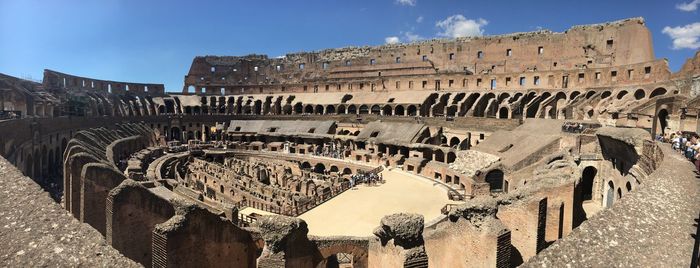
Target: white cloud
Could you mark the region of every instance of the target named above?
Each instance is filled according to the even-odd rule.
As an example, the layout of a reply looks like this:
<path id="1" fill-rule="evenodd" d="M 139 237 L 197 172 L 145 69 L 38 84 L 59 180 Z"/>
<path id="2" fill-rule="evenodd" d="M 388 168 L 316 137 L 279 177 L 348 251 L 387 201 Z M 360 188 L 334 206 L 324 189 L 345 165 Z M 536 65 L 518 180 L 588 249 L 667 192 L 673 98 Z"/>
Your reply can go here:
<path id="1" fill-rule="evenodd" d="M 404 34 L 404 38 L 409 42 L 413 42 L 424 39 L 424 38 L 417 34 L 415 34 L 411 32 L 405 32 Z"/>
<path id="2" fill-rule="evenodd" d="M 682 49 L 687 48 L 692 49 L 696 49 L 700 48 L 700 22 L 697 22 L 683 26 L 672 27 L 666 26 L 662 31 L 663 33 L 669 35 L 673 41 L 673 49 Z"/>
<path id="3" fill-rule="evenodd" d="M 442 30 L 441 32 L 438 32 L 438 36 L 455 38 L 457 37 L 476 36 L 482 36 L 485 31 L 481 28 L 488 24 L 488 21 L 480 18 L 476 20 L 467 19 L 462 15 L 454 15 L 436 23 L 436 26 Z"/>
<path id="4" fill-rule="evenodd" d="M 693 1 L 686 3 L 681 3 L 676 5 L 676 8 L 682 11 L 690 12 L 693 11 L 697 10 L 699 5 L 700 5 L 700 0 L 693 0 Z"/>
<path id="5" fill-rule="evenodd" d="M 409 6 L 415 6 L 417 0 L 396 0 L 395 3 L 400 5 Z"/>
<path id="6" fill-rule="evenodd" d="M 422 16 L 418 16 L 420 17 L 417 17 L 416 21 L 417 23 L 421 23 L 424 19 L 424 17 Z M 700 1 L 700 0 L 697 0 L 699 1 Z"/>
<path id="7" fill-rule="evenodd" d="M 395 36 L 389 36 L 391 37 L 386 37 L 385 40 L 386 44 L 395 44 L 400 43 L 400 41 L 399 37 Z"/>

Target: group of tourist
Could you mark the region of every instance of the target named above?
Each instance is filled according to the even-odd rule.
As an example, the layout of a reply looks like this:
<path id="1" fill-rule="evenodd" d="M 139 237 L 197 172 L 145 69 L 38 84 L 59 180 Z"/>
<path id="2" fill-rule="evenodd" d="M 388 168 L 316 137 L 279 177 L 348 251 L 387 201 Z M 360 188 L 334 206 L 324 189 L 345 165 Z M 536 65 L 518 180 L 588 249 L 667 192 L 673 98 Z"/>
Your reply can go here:
<path id="1" fill-rule="evenodd" d="M 355 186 L 355 185 L 362 184 L 370 185 L 370 186 L 379 184 L 384 182 L 382 174 L 378 174 L 373 172 L 369 172 L 365 173 L 361 172 L 361 173 L 351 175 L 350 182 L 350 186 L 351 188 Z"/>
<path id="2" fill-rule="evenodd" d="M 667 142 L 672 144 L 672 148 L 677 151 L 681 153 L 689 160 L 695 164 L 697 170 L 700 171 L 700 136 L 696 133 L 684 133 L 680 131 L 674 133 L 667 133 L 664 135 L 659 135 L 655 138 L 662 142 Z"/>
<path id="3" fill-rule="evenodd" d="M 313 153 L 314 155 L 338 159 L 344 159 L 346 150 L 343 146 L 338 146 L 332 143 L 331 144 L 324 146 L 318 150 Z"/>
<path id="4" fill-rule="evenodd" d="M 565 122 L 562 126 L 562 130 L 563 132 L 576 133 L 582 133 L 585 128 L 585 126 L 581 123 L 569 122 Z"/>

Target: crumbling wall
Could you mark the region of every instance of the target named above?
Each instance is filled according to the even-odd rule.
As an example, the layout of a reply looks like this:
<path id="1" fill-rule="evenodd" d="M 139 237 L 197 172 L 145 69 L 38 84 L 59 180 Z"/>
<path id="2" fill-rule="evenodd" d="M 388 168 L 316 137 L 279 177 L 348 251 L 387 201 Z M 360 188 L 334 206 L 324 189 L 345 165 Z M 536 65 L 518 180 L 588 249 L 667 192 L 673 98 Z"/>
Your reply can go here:
<path id="1" fill-rule="evenodd" d="M 250 233 L 238 227 L 228 220 L 212 213 L 207 210 L 196 205 L 184 204 L 176 208 L 175 216 L 163 223 L 156 225 L 153 234 L 153 252 L 152 267 L 255 267 L 256 251 L 256 245 Z"/>
<path id="2" fill-rule="evenodd" d="M 131 259 L 147 267 L 151 267 L 152 263 L 152 236 L 155 226 L 169 220 L 175 213 L 174 206 L 167 200 L 152 193 L 146 188 L 134 181 L 130 180 L 125 180 L 117 187 L 110 191 L 106 203 L 106 237 L 107 243 Z"/>
<path id="3" fill-rule="evenodd" d="M 412 214 L 398 213 L 385 216 L 381 219 L 381 225 L 375 229 L 374 234 L 378 239 L 373 240 L 370 244 L 369 253 L 369 259 L 370 267 L 428 267 L 428 256 L 426 252 L 423 236 L 424 222 L 423 216 L 418 214 Z"/>
<path id="4" fill-rule="evenodd" d="M 500 220 L 495 217 L 496 201 L 488 198 L 470 200 L 466 207 L 450 212 L 449 220 L 441 222 L 431 228 L 426 229 L 424 233 L 425 241 L 425 247 L 429 257 L 429 267 L 510 267 L 511 245 L 510 240 L 511 232 Z"/>

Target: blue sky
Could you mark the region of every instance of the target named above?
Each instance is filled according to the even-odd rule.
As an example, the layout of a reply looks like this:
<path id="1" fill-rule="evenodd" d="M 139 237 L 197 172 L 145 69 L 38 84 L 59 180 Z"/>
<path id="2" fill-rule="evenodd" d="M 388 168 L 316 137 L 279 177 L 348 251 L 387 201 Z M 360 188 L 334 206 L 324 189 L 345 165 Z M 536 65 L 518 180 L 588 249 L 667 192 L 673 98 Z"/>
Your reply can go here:
<path id="1" fill-rule="evenodd" d="M 0 73 L 39 80 L 45 68 L 82 76 L 119 81 L 165 83 L 167 91 L 180 91 L 193 57 L 200 55 L 243 55 L 252 53 L 267 54 L 272 57 L 292 52 L 357 45 L 377 45 L 389 42 L 448 36 L 483 34 L 487 35 L 536 30 L 541 28 L 562 32 L 573 25 L 596 23 L 638 16 L 644 17 L 653 36 L 656 58 L 669 58 L 671 69 L 675 71 L 700 48 L 700 0 L 618 1 L 556 1 L 470 1 L 386 0 L 351 1 L 320 0 L 300 1 L 172 1 L 158 0 L 154 1 L 0 0 Z"/>

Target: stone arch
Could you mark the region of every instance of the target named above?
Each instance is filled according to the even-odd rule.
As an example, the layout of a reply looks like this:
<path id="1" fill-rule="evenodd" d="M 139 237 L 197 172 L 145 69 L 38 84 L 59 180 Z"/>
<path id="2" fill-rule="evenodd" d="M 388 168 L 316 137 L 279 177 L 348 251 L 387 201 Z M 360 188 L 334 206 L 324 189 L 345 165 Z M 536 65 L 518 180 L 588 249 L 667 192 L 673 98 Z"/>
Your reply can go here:
<path id="1" fill-rule="evenodd" d="M 335 114 L 335 106 L 331 105 L 327 105 L 325 109 L 325 114 Z"/>
<path id="2" fill-rule="evenodd" d="M 649 98 L 653 98 L 657 96 L 665 95 L 667 92 L 668 91 L 664 88 L 660 87 L 653 90 L 649 96 Z"/>
<path id="3" fill-rule="evenodd" d="M 359 108 L 359 114 L 369 114 L 369 108 L 368 106 L 363 104 Z"/>
<path id="4" fill-rule="evenodd" d="M 625 186 L 627 191 L 628 192 L 632 191 L 632 185 L 630 181 L 628 181 Z"/>
<path id="5" fill-rule="evenodd" d="M 407 115 L 410 116 L 417 116 L 417 107 L 414 105 L 409 105 L 407 109 Z"/>
<path id="6" fill-rule="evenodd" d="M 488 106 L 490 100 L 496 98 L 495 94 L 491 93 L 488 93 L 479 99 L 475 107 L 474 114 L 475 117 L 483 117 L 485 116 L 487 112 L 486 110 Z"/>
<path id="7" fill-rule="evenodd" d="M 508 113 L 509 115 L 509 111 L 507 107 L 504 106 L 500 108 L 498 114 L 498 118 L 502 119 L 506 119 L 509 118 Z"/>
<path id="8" fill-rule="evenodd" d="M 398 116 L 402 116 L 406 115 L 404 113 L 405 110 L 403 106 L 401 105 L 397 105 L 394 109 L 394 115 Z"/>
<path id="9" fill-rule="evenodd" d="M 624 90 L 621 90 L 621 92 L 620 90 L 616 96 L 617 99 L 619 100 L 623 98 L 624 96 L 628 94 L 628 91 Z"/>
<path id="10" fill-rule="evenodd" d="M 438 162 L 445 162 L 444 153 L 442 150 L 436 150 L 433 152 L 434 156 L 434 160 Z"/>
<path id="11" fill-rule="evenodd" d="M 314 106 L 310 104 L 307 104 L 304 108 L 304 113 L 307 114 L 313 114 L 314 112 Z"/>
<path id="12" fill-rule="evenodd" d="M 608 90 L 604 91 L 601 95 L 601 99 L 605 99 L 609 97 L 610 95 L 611 97 L 612 92 Z"/>
<path id="13" fill-rule="evenodd" d="M 446 163 L 453 163 L 456 159 L 456 154 L 453 152 L 448 152 L 447 155 Z"/>
<path id="14" fill-rule="evenodd" d="M 302 114 L 303 112 L 303 105 L 299 102 L 300 103 L 296 103 L 293 108 L 293 112 L 296 114 Z"/>
<path id="15" fill-rule="evenodd" d="M 634 96 L 636 100 L 640 100 L 644 98 L 646 96 L 646 92 L 642 89 L 639 89 L 635 91 Z"/>
<path id="16" fill-rule="evenodd" d="M 357 107 L 354 105 L 349 105 L 347 111 L 348 114 L 357 114 Z"/>
<path id="17" fill-rule="evenodd" d="M 595 95 L 596 92 L 592 90 L 590 91 L 588 91 L 585 96 L 586 99 L 590 99 L 593 95 Z"/>
<path id="18" fill-rule="evenodd" d="M 390 105 L 386 105 L 382 107 L 382 115 L 387 116 L 391 116 L 392 114 L 392 109 Z"/>
<path id="19" fill-rule="evenodd" d="M 460 143 L 459 148 L 461 150 L 468 150 L 470 147 L 470 143 L 469 138 L 466 138 Z"/>
<path id="20" fill-rule="evenodd" d="M 332 165 L 329 170 L 329 171 L 333 173 L 337 173 L 339 170 L 339 169 L 336 165 Z"/>
<path id="21" fill-rule="evenodd" d="M 572 100 L 579 96 L 582 93 L 578 91 L 574 91 L 572 92 L 571 92 L 569 96 L 569 100 Z"/>
<path id="22" fill-rule="evenodd" d="M 302 161 L 301 167 L 300 165 L 301 169 L 307 169 L 307 170 L 311 169 L 312 166 L 311 165 L 308 161 L 304 161 L 303 163 Z"/>
<path id="23" fill-rule="evenodd" d="M 326 169 L 325 165 L 324 164 L 320 162 L 315 165 L 313 171 L 317 173 L 324 174 Z"/>
<path id="24" fill-rule="evenodd" d="M 346 167 L 344 168 L 342 173 L 346 175 L 348 175 L 352 174 L 352 172 L 350 168 Z"/>
<path id="25" fill-rule="evenodd" d="M 346 113 L 346 109 L 345 105 L 341 105 L 343 104 L 339 105 L 338 104 L 337 110 L 337 114 L 344 114 Z"/>
<path id="26" fill-rule="evenodd" d="M 314 109 L 314 114 L 322 114 L 324 113 L 324 109 L 323 105 L 319 105 L 321 104 L 317 105 L 316 105 Z"/>
<path id="27" fill-rule="evenodd" d="M 461 140 L 457 137 L 453 137 L 450 139 L 449 146 L 454 148 L 459 145 L 460 141 Z"/>
<path id="28" fill-rule="evenodd" d="M 375 104 L 376 105 L 371 106 L 370 111 L 370 113 L 376 115 L 380 115 L 381 111 L 381 110 L 380 106 Z"/>

